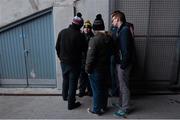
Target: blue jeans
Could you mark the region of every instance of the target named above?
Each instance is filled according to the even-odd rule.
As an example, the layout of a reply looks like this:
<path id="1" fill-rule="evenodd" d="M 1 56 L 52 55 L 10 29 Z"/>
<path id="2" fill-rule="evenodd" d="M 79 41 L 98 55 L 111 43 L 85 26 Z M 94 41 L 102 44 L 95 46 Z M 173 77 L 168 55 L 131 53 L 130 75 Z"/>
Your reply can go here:
<path id="1" fill-rule="evenodd" d="M 96 113 L 102 112 L 101 111 L 101 109 L 106 109 L 107 105 L 108 97 L 108 89 L 105 82 L 106 80 L 106 76 L 105 76 L 106 74 L 102 72 L 98 72 L 97 70 L 93 70 L 93 71 L 89 78 L 90 78 L 90 82 L 93 94 L 93 107 L 92 111 Z"/>
<path id="2" fill-rule="evenodd" d="M 80 74 L 81 64 L 77 65 L 71 65 L 63 63 L 61 63 L 62 72 L 63 76 L 63 80 L 62 93 L 63 99 L 68 99 L 68 106 L 73 106 L 76 100 L 75 98 L 76 92 L 78 81 L 79 76 Z"/>

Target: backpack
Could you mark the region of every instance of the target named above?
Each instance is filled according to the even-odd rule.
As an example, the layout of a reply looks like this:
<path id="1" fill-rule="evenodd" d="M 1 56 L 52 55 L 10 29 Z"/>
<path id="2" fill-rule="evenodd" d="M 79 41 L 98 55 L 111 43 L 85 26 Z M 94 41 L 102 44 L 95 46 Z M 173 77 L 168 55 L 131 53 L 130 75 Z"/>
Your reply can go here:
<path id="1" fill-rule="evenodd" d="M 132 23 L 126 22 L 126 24 L 130 30 L 132 39 L 131 43 L 132 41 L 133 54 L 132 52 L 133 56 L 132 54 L 132 60 L 133 66 L 137 64 L 137 60 L 136 49 L 135 44 L 134 31 L 134 25 Z"/>

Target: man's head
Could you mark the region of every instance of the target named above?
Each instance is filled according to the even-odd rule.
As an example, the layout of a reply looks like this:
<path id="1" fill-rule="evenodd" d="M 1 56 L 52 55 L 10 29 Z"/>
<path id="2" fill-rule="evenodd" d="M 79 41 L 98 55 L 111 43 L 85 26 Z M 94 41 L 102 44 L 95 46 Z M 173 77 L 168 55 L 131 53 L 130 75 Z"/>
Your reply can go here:
<path id="1" fill-rule="evenodd" d="M 79 27 L 79 29 L 83 26 L 84 22 L 83 17 L 82 19 L 82 15 L 79 11 L 77 14 L 73 19 L 72 24 L 73 24 Z"/>
<path id="2" fill-rule="evenodd" d="M 96 31 L 100 31 L 105 30 L 104 22 L 102 18 L 102 15 L 101 14 L 97 14 L 93 24 L 93 30 Z"/>
<path id="3" fill-rule="evenodd" d="M 85 21 L 83 29 L 84 33 L 88 33 L 91 32 L 92 26 L 90 21 L 88 20 L 86 21 Z"/>
<path id="4" fill-rule="evenodd" d="M 122 12 L 118 10 L 114 11 L 111 15 L 112 23 L 112 25 L 116 27 L 120 27 L 120 25 L 126 22 L 125 14 Z"/>

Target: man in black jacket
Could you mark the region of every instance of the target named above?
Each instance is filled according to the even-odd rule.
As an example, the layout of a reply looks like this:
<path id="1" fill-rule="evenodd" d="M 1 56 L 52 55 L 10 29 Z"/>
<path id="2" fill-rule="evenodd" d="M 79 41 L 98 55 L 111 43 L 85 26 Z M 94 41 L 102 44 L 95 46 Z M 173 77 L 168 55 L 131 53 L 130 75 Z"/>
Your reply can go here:
<path id="1" fill-rule="evenodd" d="M 81 33 L 80 29 L 83 25 L 84 21 L 83 21 L 81 13 L 77 13 L 77 16 L 74 17 L 72 23 L 68 28 L 64 29 L 59 33 L 56 45 L 57 56 L 59 57 L 61 64 L 62 73 L 63 77 L 63 81 L 62 92 L 63 100 L 68 100 L 68 110 L 71 110 L 80 106 L 81 105 L 80 102 L 75 102 L 76 100 L 76 98 L 75 98 L 78 80 L 80 73 L 81 67 L 82 53 L 86 51 L 87 45 L 85 40 L 85 36 Z"/>
<path id="2" fill-rule="evenodd" d="M 108 92 L 109 85 L 110 79 L 110 57 L 112 53 L 112 39 L 110 35 L 106 32 L 104 31 L 105 29 L 104 22 L 102 18 L 101 14 L 98 14 L 95 19 L 93 24 L 93 28 L 95 35 L 90 41 L 89 43 L 86 61 L 86 65 L 85 69 L 88 74 L 89 74 L 90 82 L 93 94 L 93 106 L 92 108 L 88 108 L 88 112 L 93 113 L 91 114 L 96 114 L 100 115 L 101 114 L 107 110 Z"/>

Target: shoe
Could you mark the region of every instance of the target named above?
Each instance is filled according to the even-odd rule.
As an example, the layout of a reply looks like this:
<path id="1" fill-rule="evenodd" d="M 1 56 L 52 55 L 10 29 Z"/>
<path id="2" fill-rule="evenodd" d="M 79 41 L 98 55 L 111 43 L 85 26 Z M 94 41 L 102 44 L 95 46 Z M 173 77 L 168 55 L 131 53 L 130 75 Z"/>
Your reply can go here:
<path id="1" fill-rule="evenodd" d="M 112 106 L 119 109 L 123 109 L 122 108 L 119 104 L 115 103 L 112 103 Z"/>
<path id="2" fill-rule="evenodd" d="M 81 104 L 80 102 L 78 102 L 74 103 L 72 106 L 68 106 L 68 110 L 71 110 L 79 107 Z"/>
<path id="3" fill-rule="evenodd" d="M 103 114 L 102 112 L 96 112 L 92 111 L 89 107 L 87 110 L 88 114 L 89 113 L 99 116 Z"/>
<path id="4" fill-rule="evenodd" d="M 85 96 L 85 93 L 84 92 L 80 92 L 78 96 L 81 97 Z"/>
<path id="5" fill-rule="evenodd" d="M 88 97 L 89 96 L 92 96 L 92 92 L 87 92 Z"/>
<path id="6" fill-rule="evenodd" d="M 101 109 L 101 112 L 104 113 L 110 110 L 109 109 L 108 107 Z"/>
<path id="7" fill-rule="evenodd" d="M 127 114 L 125 111 L 119 110 L 118 111 L 113 113 L 113 115 L 120 117 L 125 117 Z"/>
<path id="8" fill-rule="evenodd" d="M 63 100 L 66 101 L 69 99 L 67 97 L 63 97 Z"/>

